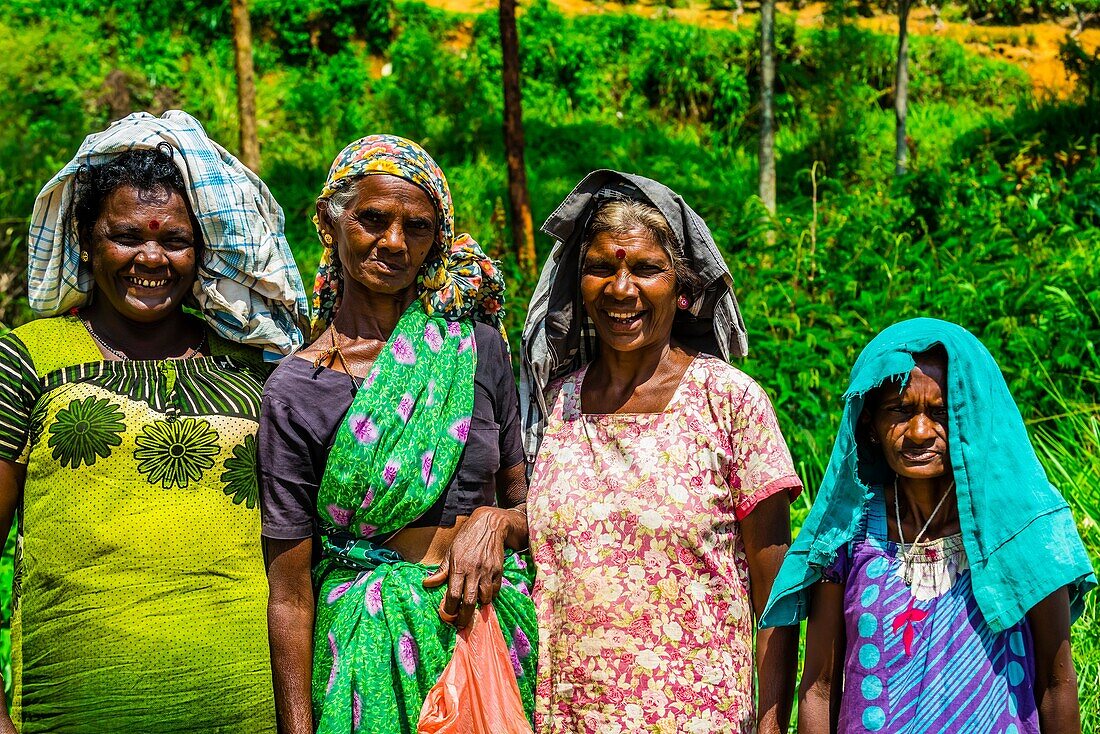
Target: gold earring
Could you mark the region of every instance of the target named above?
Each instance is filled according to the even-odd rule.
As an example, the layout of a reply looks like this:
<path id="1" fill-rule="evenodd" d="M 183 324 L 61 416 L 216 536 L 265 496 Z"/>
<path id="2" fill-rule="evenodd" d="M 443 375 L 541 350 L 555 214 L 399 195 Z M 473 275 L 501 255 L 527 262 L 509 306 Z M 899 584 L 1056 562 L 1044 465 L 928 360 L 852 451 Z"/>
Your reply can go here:
<path id="1" fill-rule="evenodd" d="M 331 246 L 333 243 L 333 239 L 330 233 L 324 232 L 323 235 L 323 239 L 326 245 Z"/>
<path id="2" fill-rule="evenodd" d="M 89 253 L 87 251 L 81 250 L 79 256 L 80 261 L 83 263 L 88 263 L 90 259 Z"/>

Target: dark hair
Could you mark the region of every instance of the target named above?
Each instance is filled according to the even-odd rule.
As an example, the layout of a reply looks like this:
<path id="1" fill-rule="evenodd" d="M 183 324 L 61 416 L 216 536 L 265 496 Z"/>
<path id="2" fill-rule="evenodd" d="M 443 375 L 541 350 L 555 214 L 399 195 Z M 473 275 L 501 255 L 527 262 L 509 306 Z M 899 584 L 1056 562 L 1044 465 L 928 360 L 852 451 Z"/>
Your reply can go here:
<path id="1" fill-rule="evenodd" d="M 162 143 L 154 149 L 133 150 L 125 152 L 105 163 L 81 167 L 76 176 L 76 192 L 71 214 L 75 217 L 78 236 L 83 247 L 90 244 L 90 235 L 102 212 L 103 205 L 108 196 L 120 187 L 130 186 L 141 191 L 173 191 L 182 197 L 193 217 L 186 194 L 186 188 L 181 172 L 173 161 L 174 151 L 168 144 Z M 196 246 L 200 235 L 196 228 Z"/>
<path id="2" fill-rule="evenodd" d="M 592 242 L 599 233 L 625 234 L 638 230 L 646 231 L 666 253 L 672 264 L 679 291 L 694 301 L 704 291 L 704 283 L 679 244 L 672 229 L 660 210 L 650 204 L 634 200 L 613 199 L 599 206 L 587 224 L 582 243 L 580 256 L 582 265 Z"/>

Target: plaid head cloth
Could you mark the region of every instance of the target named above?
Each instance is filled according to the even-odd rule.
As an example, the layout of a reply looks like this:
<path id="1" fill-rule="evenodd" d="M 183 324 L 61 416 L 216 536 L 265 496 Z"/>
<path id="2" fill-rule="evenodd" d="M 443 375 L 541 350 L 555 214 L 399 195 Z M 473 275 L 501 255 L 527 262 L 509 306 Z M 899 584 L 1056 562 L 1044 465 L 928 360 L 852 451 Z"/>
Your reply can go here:
<path id="1" fill-rule="evenodd" d="M 35 201 L 29 232 L 28 288 L 30 305 L 39 316 L 54 316 L 89 302 L 94 284 L 90 268 L 80 262 L 76 222 L 72 212 L 77 174 L 82 166 L 99 164 L 131 149 L 153 149 L 166 142 L 173 150 L 173 160 L 180 169 L 191 207 L 203 235 L 204 249 L 192 295 L 209 326 L 226 339 L 263 349 L 265 359 L 276 360 L 301 347 L 308 324 L 308 298 L 285 235 L 283 211 L 263 182 L 219 144 L 208 137 L 200 123 L 186 112 L 172 109 L 159 118 L 144 112 L 134 113 L 85 139 L 72 160 L 46 184 Z"/>

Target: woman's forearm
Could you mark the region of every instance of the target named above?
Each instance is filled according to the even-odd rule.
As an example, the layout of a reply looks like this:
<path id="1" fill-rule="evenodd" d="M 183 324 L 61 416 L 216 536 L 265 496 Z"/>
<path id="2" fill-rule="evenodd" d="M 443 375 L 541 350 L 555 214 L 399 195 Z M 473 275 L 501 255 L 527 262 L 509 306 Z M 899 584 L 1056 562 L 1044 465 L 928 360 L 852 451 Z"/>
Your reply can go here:
<path id="1" fill-rule="evenodd" d="M 280 734 L 313 734 L 311 691 L 314 614 L 314 603 L 311 573 L 312 538 L 290 540 L 265 539 L 270 594 L 267 609 L 274 693 Z"/>
<path id="2" fill-rule="evenodd" d="M 1064 681 L 1048 687 L 1041 692 L 1038 702 L 1039 723 L 1042 734 L 1080 734 L 1081 730 L 1080 710 L 1076 680 Z"/>
<path id="3" fill-rule="evenodd" d="M 268 605 L 268 618 L 274 692 L 280 734 L 313 734 L 311 691 L 312 661 L 312 639 L 314 616 L 312 604 L 304 606 L 298 604 L 273 601 Z"/>
<path id="4" fill-rule="evenodd" d="M 1028 612 L 1027 621 L 1032 635 L 1035 677 L 1034 685 L 1040 728 L 1042 734 L 1080 734 L 1081 727 L 1077 679 L 1071 648 L 1069 591 L 1065 586 L 1048 595 Z"/>
<path id="5" fill-rule="evenodd" d="M 795 625 L 759 630 L 757 634 L 756 651 L 759 683 L 758 706 L 758 731 L 762 734 L 787 734 L 794 692 L 795 670 L 797 663 L 798 639 L 799 628 Z"/>

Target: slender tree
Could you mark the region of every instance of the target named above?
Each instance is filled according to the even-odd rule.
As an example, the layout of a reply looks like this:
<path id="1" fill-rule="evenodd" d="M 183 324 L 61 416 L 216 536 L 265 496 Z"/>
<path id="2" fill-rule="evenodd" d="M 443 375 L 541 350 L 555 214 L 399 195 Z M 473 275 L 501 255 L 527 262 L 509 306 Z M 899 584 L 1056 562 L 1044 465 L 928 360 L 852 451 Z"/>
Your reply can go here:
<path id="1" fill-rule="evenodd" d="M 537 268 L 534 240 L 534 234 L 524 157 L 525 147 L 521 100 L 519 48 L 516 20 L 516 0 L 499 0 L 499 21 L 502 55 L 502 72 L 504 107 L 503 133 L 508 177 L 514 251 L 521 271 L 532 276 Z"/>
<path id="2" fill-rule="evenodd" d="M 775 55 L 774 25 L 776 0 L 761 0 L 760 43 L 761 70 L 760 75 L 760 103 L 761 109 L 759 167 L 759 195 L 768 211 L 774 214 L 776 210 L 776 182 L 774 136 L 774 101 Z"/>
<path id="3" fill-rule="evenodd" d="M 237 78 L 240 156 L 242 163 L 257 173 L 260 165 L 260 156 L 257 129 L 254 73 L 251 28 L 247 0 L 231 0 L 231 10 L 236 70 Z"/>
<path id="4" fill-rule="evenodd" d="M 896 138 L 895 175 L 904 175 L 908 169 L 908 142 L 906 128 L 908 101 L 909 73 L 908 32 L 908 17 L 912 0 L 898 0 L 898 16 L 899 22 L 895 90 Z"/>

